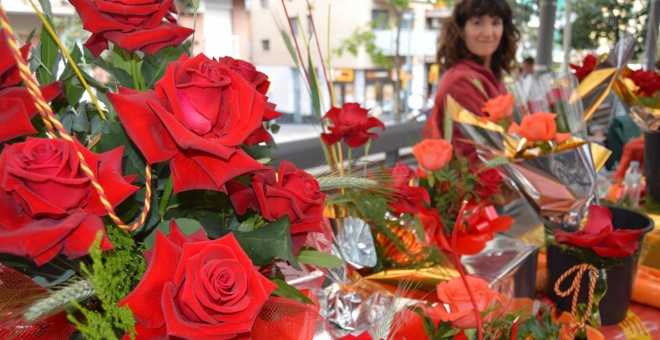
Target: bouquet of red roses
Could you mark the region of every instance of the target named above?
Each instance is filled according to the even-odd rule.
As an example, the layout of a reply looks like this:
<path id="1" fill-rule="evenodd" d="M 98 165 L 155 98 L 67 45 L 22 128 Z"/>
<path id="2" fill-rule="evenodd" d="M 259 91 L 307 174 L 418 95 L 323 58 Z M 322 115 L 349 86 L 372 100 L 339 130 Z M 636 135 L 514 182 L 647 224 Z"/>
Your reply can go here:
<path id="1" fill-rule="evenodd" d="M 176 25 L 174 0 L 146 2 L 109 2 L 102 0 L 70 0 L 90 35 L 83 48 L 76 45 L 69 51 L 64 49 L 51 25 L 49 6 L 43 6 L 40 45 L 29 53 L 29 43 L 19 49 L 3 11 L 0 35 L 0 121 L 4 122 L 0 131 L 0 226 L 0 333 L 2 337 L 29 336 L 37 331 L 67 337 L 76 330 L 86 337 L 112 339 L 126 335 L 139 338 L 171 337 L 217 339 L 252 336 L 258 320 L 269 319 L 278 296 L 311 303 L 308 297 L 282 280 L 280 268 L 299 269 L 304 262 L 333 266 L 342 263 L 332 255 L 304 246 L 308 234 L 322 232 L 325 196 L 315 178 L 288 162 L 272 167 L 270 122 L 280 115 L 267 97 L 268 77 L 249 63 L 229 57 L 216 58 L 190 54 L 188 39 L 194 30 Z M 105 84 L 80 71 L 82 67 L 104 69 L 113 81 Z M 37 278 L 41 284 L 25 284 L 24 275 Z M 64 281 L 64 288 L 52 289 Z"/>
<path id="2" fill-rule="evenodd" d="M 501 191 L 502 179 L 497 169 L 486 166 L 474 168 L 464 157 L 455 157 L 451 143 L 441 139 L 425 139 L 413 147 L 413 152 L 419 163 L 418 173 L 420 187 L 427 192 L 430 200 L 419 205 L 419 217 L 424 227 L 427 241 L 448 252 L 454 251 L 460 254 L 471 255 L 479 253 L 485 246 L 487 241 L 492 240 L 494 233 L 508 230 L 513 222 L 511 217 L 498 215 L 491 199 Z M 469 202 L 462 221 L 457 221 L 463 200 Z M 455 232 L 456 246 L 452 248 L 452 237 Z M 459 229 L 454 231 L 454 225 L 458 225 Z"/>

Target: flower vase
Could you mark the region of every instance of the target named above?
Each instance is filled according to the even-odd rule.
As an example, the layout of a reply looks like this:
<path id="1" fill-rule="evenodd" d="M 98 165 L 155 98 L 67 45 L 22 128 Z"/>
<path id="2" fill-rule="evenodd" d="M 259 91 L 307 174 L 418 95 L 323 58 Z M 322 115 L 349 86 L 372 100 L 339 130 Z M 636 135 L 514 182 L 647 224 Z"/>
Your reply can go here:
<path id="1" fill-rule="evenodd" d="M 602 271 L 604 275 L 599 275 L 604 283 L 605 289 L 602 297 L 594 308 L 598 310 L 602 325 L 609 325 L 616 324 L 624 319 L 630 304 L 633 285 L 637 270 L 639 249 L 634 255 L 620 259 L 620 264 Z M 569 252 L 563 251 L 557 246 L 547 246 L 547 258 L 550 298 L 556 305 L 559 310 L 570 312 L 572 305 L 572 296 L 560 297 L 554 292 L 554 285 L 561 275 L 576 265 L 583 264 L 582 260 L 578 258 Z M 645 233 L 641 235 L 639 241 L 641 245 L 646 232 L 652 230 L 654 225 L 653 221 L 644 214 L 632 210 L 615 207 L 609 207 L 613 217 L 612 221 L 614 229 L 643 229 Z M 578 302 L 586 304 L 588 300 L 589 275 L 583 275 L 580 287 Z M 567 280 L 560 286 L 560 290 L 566 290 L 571 284 L 571 280 Z"/>
<path id="2" fill-rule="evenodd" d="M 644 167 L 646 179 L 646 193 L 647 197 L 651 197 L 653 201 L 660 202 L 660 160 L 657 156 L 657 152 L 660 148 L 660 132 L 644 132 Z"/>

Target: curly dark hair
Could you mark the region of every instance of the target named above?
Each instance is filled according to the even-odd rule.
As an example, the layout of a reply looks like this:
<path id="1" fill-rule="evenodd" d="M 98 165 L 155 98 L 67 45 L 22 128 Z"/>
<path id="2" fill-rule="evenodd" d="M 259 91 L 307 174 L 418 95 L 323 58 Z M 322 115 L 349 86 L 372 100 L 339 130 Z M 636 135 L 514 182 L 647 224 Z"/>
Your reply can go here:
<path id="1" fill-rule="evenodd" d="M 462 36 L 462 31 L 468 19 L 479 16 L 488 15 L 501 18 L 503 22 L 503 34 L 498 48 L 492 56 L 490 67 L 496 77 L 501 79 L 503 71 L 510 72 L 515 66 L 515 55 L 520 34 L 513 22 L 512 11 L 506 0 L 461 0 L 455 5 L 452 15 L 443 25 L 440 37 L 438 42 L 437 61 L 441 69 L 448 69 L 463 59 L 470 58 L 483 65 L 483 60 L 471 53 L 467 48 Z"/>

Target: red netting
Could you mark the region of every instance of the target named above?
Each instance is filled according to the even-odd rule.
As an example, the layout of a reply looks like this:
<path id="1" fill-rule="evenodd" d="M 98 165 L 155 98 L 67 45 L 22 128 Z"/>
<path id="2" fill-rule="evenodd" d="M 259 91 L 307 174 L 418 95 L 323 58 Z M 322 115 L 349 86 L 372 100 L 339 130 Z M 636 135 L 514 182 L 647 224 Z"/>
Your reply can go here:
<path id="1" fill-rule="evenodd" d="M 255 322 L 251 335 L 253 340 L 300 340 L 313 339 L 315 333 L 317 328 L 317 322 L 325 322 L 318 312 L 318 306 L 306 304 L 284 298 L 274 297 L 270 297 L 262 309 Z"/>
<path id="2" fill-rule="evenodd" d="M 38 321 L 34 323 L 28 323 L 21 318 L 22 313 L 32 302 L 41 297 L 45 296 L 47 290 L 34 282 L 26 276 L 4 265 L 0 264 L 0 339 L 31 339 L 40 338 L 52 340 L 67 340 L 76 328 L 66 320 L 66 313 L 62 312 L 44 319 Z"/>

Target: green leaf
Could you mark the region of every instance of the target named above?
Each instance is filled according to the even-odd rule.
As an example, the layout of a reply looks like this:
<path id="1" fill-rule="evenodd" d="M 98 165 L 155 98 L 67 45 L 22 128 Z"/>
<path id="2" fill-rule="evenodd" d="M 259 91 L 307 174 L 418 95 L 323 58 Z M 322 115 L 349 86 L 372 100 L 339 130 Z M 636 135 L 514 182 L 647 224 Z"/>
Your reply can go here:
<path id="1" fill-rule="evenodd" d="M 78 80 L 77 78 L 71 78 L 66 80 L 63 84 L 66 97 L 67 101 L 70 105 L 77 105 L 80 101 L 85 90 Z M 82 104 L 81 107 L 85 107 Z"/>
<path id="2" fill-rule="evenodd" d="M 435 183 L 436 178 L 435 173 L 436 172 L 427 172 L 428 178 L 428 185 L 429 187 L 433 187 Z"/>
<path id="3" fill-rule="evenodd" d="M 256 160 L 262 163 L 262 164 L 266 164 L 272 161 L 272 149 L 267 145 L 256 144 L 258 145 L 251 145 L 253 146 L 242 145 L 242 149 L 249 155 Z"/>
<path id="4" fill-rule="evenodd" d="M 186 235 L 190 235 L 196 232 L 202 228 L 202 225 L 197 220 L 186 218 L 179 218 L 174 220 L 181 231 Z M 170 229 L 170 225 L 171 221 L 163 221 L 158 224 L 151 234 L 146 237 L 143 242 L 146 248 L 149 249 L 154 246 L 155 239 L 157 231 L 161 231 L 165 236 L 169 235 Z"/>
<path id="5" fill-rule="evenodd" d="M 82 58 L 83 53 L 80 47 L 75 43 L 70 53 L 71 59 L 77 64 L 81 64 Z M 76 76 L 74 69 L 70 62 L 67 62 L 65 67 L 62 73 L 58 79 L 63 80 Z"/>
<path id="6" fill-rule="evenodd" d="M 175 47 L 171 47 L 165 48 L 153 55 L 145 55 L 142 62 L 141 70 L 145 84 L 145 88 L 149 89 L 153 89 L 156 82 L 162 78 L 167 68 L 168 64 L 177 60 L 186 52 L 180 45 Z"/>
<path id="7" fill-rule="evenodd" d="M 320 252 L 316 250 L 301 250 L 297 257 L 298 262 L 324 268 L 335 268 L 345 263 L 343 260 L 330 253 Z"/>
<path id="8" fill-rule="evenodd" d="M 307 304 L 314 305 L 314 302 L 297 289 L 289 284 L 285 281 L 281 279 L 275 279 L 271 280 L 279 287 L 273 292 L 273 295 L 286 298 Z"/>
<path id="9" fill-rule="evenodd" d="M 297 68 L 298 66 L 299 68 L 299 60 L 297 56 L 296 50 L 293 45 L 288 33 L 283 29 L 279 28 L 280 34 L 281 34 L 286 46 L 289 53 Z"/>
<path id="10" fill-rule="evenodd" d="M 40 84 L 47 84 L 53 82 L 55 78 L 54 75 L 56 75 L 60 56 L 59 49 L 55 41 L 43 26 L 40 35 L 40 42 L 39 53 L 41 65 L 37 70 L 37 79 Z M 51 20 L 47 18 L 48 21 L 51 27 L 54 27 Z"/>
<path id="11" fill-rule="evenodd" d="M 507 157 L 503 156 L 499 156 L 488 160 L 484 163 L 486 167 L 487 168 L 492 168 L 507 164 L 509 163 L 509 159 Z"/>
<path id="12" fill-rule="evenodd" d="M 49 19 L 53 17 L 50 1 L 51 0 L 39 0 L 39 4 L 41 5 L 43 14 Z"/>
<path id="13" fill-rule="evenodd" d="M 243 232 L 235 231 L 234 234 L 237 240 L 244 250 L 252 260 L 255 265 L 260 266 L 268 265 L 271 261 L 277 258 L 287 261 L 297 270 L 302 270 L 293 253 L 293 246 L 290 233 L 290 225 L 288 215 L 282 218 L 250 232 Z"/>
<path id="14" fill-rule="evenodd" d="M 33 28 L 28 35 L 25 41 L 25 45 L 26 44 L 32 41 L 33 38 L 35 34 L 36 30 L 36 28 Z"/>
<path id="15" fill-rule="evenodd" d="M 65 113 L 60 119 L 62 126 L 67 133 L 71 134 L 73 122 L 73 116 L 74 114 L 69 111 L 70 112 Z"/>
<path id="16" fill-rule="evenodd" d="M 444 139 L 449 142 L 451 143 L 453 136 L 452 137 L 453 129 L 453 118 L 451 114 L 445 114 L 444 117 L 443 125 L 444 131 L 443 130 Z"/>
<path id="17" fill-rule="evenodd" d="M 425 310 L 420 307 L 406 307 L 410 310 L 418 314 L 421 319 L 422 319 L 423 323 L 424 330 L 426 334 L 428 339 L 432 338 L 435 332 L 435 327 L 434 323 L 427 318 L 424 312 L 424 311 Z"/>
<path id="18" fill-rule="evenodd" d="M 73 116 L 73 120 L 72 129 L 73 131 L 82 132 L 89 132 L 91 128 L 87 115 L 85 111 L 84 105 L 81 105 L 78 110 Z"/>
<path id="19" fill-rule="evenodd" d="M 116 68 L 126 71 L 130 75 L 131 71 L 130 58 L 131 60 L 129 53 L 117 45 L 114 45 L 111 55 L 112 58 L 112 62 Z M 131 79 L 131 86 L 132 84 L 132 77 Z"/>
<path id="20" fill-rule="evenodd" d="M 315 115 L 318 121 L 321 121 L 322 117 L 321 108 L 321 103 L 320 92 L 318 86 L 318 79 L 315 68 L 313 65 L 311 57 L 311 53 L 308 53 L 308 71 L 310 86 L 312 104 L 312 108 Z"/>
<path id="21" fill-rule="evenodd" d="M 99 142 L 99 151 L 103 152 L 111 150 L 121 146 L 125 146 L 124 153 L 123 166 L 124 170 L 123 173 L 127 175 L 138 174 L 142 177 L 145 175 L 145 167 L 146 163 L 139 151 L 129 140 L 120 123 L 111 121 L 105 121 L 102 138 Z"/>
<path id="22" fill-rule="evenodd" d="M 256 214 L 254 214 L 244 221 L 238 226 L 237 231 L 242 232 L 250 232 L 254 230 L 255 230 L 255 226 L 257 222 L 257 220 L 261 218 L 261 216 Z"/>

